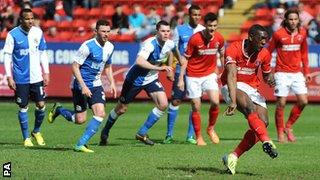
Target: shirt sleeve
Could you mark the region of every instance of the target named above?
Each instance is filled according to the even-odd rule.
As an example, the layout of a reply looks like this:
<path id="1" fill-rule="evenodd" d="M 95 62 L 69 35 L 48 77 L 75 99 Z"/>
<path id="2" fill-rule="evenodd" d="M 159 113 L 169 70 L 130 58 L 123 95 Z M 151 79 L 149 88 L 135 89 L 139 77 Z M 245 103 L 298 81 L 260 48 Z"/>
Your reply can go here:
<path id="1" fill-rule="evenodd" d="M 108 65 L 112 64 L 112 56 L 114 51 L 114 47 L 115 46 L 111 45 L 110 46 L 108 49 L 109 53 L 108 51 L 109 55 L 107 62 L 106 60 L 106 65 Z"/>
<path id="2" fill-rule="evenodd" d="M 12 69 L 11 71 L 12 65 L 11 66 L 12 62 L 12 54 L 14 47 L 14 40 L 10 33 L 8 33 L 3 50 L 4 56 L 3 54 L 4 60 L 4 64 L 6 75 L 6 76 L 11 77 L 12 77 Z"/>
<path id="3" fill-rule="evenodd" d="M 138 56 L 140 56 L 147 60 L 152 52 L 154 51 L 154 46 L 150 43 L 146 42 L 144 43 L 143 43 L 139 52 L 138 51 Z"/>
<path id="4" fill-rule="evenodd" d="M 270 73 L 271 71 L 271 64 L 270 66 L 271 60 L 271 53 L 269 51 L 265 51 L 265 54 L 262 62 L 261 67 L 263 73 Z"/>
<path id="5" fill-rule="evenodd" d="M 192 36 L 188 42 L 187 47 L 185 53 L 185 57 L 189 58 L 190 57 L 191 57 L 194 52 L 195 48 L 194 48 L 196 45 L 195 39 L 194 37 L 196 36 Z"/>
<path id="6" fill-rule="evenodd" d="M 82 65 L 89 55 L 90 53 L 88 46 L 84 43 L 83 43 L 78 50 L 75 56 L 75 58 L 74 62 L 76 62 L 81 65 Z"/>
<path id="7" fill-rule="evenodd" d="M 226 59 L 225 57 L 225 65 L 232 63 L 236 64 L 237 55 L 237 51 L 239 51 L 234 44 L 230 44 L 232 45 L 228 46 L 228 48 L 226 48 L 225 55 Z"/>
<path id="8" fill-rule="evenodd" d="M 176 47 L 177 46 L 179 45 L 179 34 L 177 26 L 174 30 L 172 39 Z"/>
<path id="9" fill-rule="evenodd" d="M 219 37 L 219 52 L 224 53 L 225 52 L 225 48 L 224 46 L 225 44 L 224 39 L 221 34 Z"/>
<path id="10" fill-rule="evenodd" d="M 39 49 L 40 50 L 46 50 L 47 48 L 46 41 L 43 35 L 42 36 L 40 40 Z"/>
<path id="11" fill-rule="evenodd" d="M 276 47 L 277 43 L 277 38 L 276 33 L 274 33 L 270 41 L 269 42 L 268 50 L 271 54 L 273 52 Z"/>

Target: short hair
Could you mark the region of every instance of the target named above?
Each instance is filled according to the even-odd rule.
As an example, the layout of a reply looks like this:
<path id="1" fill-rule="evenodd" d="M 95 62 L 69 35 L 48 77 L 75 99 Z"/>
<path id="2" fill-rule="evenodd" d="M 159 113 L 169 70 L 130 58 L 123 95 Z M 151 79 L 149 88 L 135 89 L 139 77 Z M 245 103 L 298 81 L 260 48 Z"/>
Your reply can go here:
<path id="1" fill-rule="evenodd" d="M 188 10 L 189 15 L 191 15 L 193 9 L 194 10 L 201 10 L 200 6 L 196 5 L 191 5 Z"/>
<path id="2" fill-rule="evenodd" d="M 258 31 L 262 31 L 267 32 L 266 28 L 264 26 L 257 24 L 255 24 L 251 26 L 248 31 L 249 36 L 252 35 L 254 36 L 258 34 Z"/>
<path id="3" fill-rule="evenodd" d="M 23 14 L 26 13 L 31 13 L 29 12 L 33 13 L 32 10 L 27 8 L 28 9 L 22 9 L 20 12 L 19 17 L 20 19 L 23 18 Z"/>
<path id="4" fill-rule="evenodd" d="M 160 21 L 156 24 L 156 30 L 158 31 L 159 30 L 161 25 L 167 26 L 171 26 L 170 25 L 167 21 L 162 20 Z"/>
<path id="5" fill-rule="evenodd" d="M 218 20 L 218 16 L 215 14 L 210 12 L 208 13 L 204 16 L 204 22 L 207 23 L 209 21 L 214 21 Z"/>
<path id="6" fill-rule="evenodd" d="M 296 8 L 292 8 L 290 9 L 289 9 L 285 12 L 284 17 L 284 19 L 281 24 L 282 27 L 287 27 L 289 26 L 288 19 L 290 14 L 297 14 L 298 16 L 299 21 L 298 25 L 298 29 L 301 25 L 299 17 L 299 10 Z"/>
<path id="7" fill-rule="evenodd" d="M 99 19 L 96 23 L 96 30 L 98 30 L 100 26 L 110 26 L 110 24 L 107 20 L 101 19 Z"/>

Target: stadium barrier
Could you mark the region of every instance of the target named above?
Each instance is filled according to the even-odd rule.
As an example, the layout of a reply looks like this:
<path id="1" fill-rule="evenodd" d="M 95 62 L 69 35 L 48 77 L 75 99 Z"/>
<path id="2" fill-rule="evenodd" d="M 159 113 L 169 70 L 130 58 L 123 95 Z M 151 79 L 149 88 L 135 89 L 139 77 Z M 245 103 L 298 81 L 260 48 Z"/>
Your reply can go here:
<path id="1" fill-rule="evenodd" d="M 81 44 L 77 43 L 48 43 L 48 53 L 50 65 L 50 85 L 46 88 L 47 96 L 52 97 L 71 97 L 70 84 L 72 76 L 71 75 L 71 63 L 72 63 L 74 54 Z M 131 65 L 133 64 L 140 46 L 139 43 L 114 43 L 115 47 L 115 50 L 112 56 L 113 68 L 115 81 L 118 92 L 120 94 L 122 86 L 126 73 Z M 308 86 L 309 101 L 314 102 L 320 102 L 320 46 L 309 46 L 309 62 L 312 74 L 312 80 Z M 3 50 L 4 42 L 0 40 L 0 97 L 8 97 L 13 96 L 13 91 L 8 88 L 4 70 L 3 59 Z M 273 95 L 273 89 L 264 84 L 259 89 L 268 101 L 275 101 L 275 97 Z M 166 79 L 166 73 L 160 73 L 160 78 L 168 96 L 170 99 L 172 83 Z M 137 98 L 142 99 L 148 98 L 147 94 L 143 92 L 138 95 Z M 105 76 L 102 76 L 103 80 L 103 86 L 108 90 L 108 84 Z M 287 100 L 294 100 L 295 98 L 291 95 Z M 275 63 L 275 55 L 272 61 L 272 67 Z M 111 93 L 106 95 L 111 98 Z"/>

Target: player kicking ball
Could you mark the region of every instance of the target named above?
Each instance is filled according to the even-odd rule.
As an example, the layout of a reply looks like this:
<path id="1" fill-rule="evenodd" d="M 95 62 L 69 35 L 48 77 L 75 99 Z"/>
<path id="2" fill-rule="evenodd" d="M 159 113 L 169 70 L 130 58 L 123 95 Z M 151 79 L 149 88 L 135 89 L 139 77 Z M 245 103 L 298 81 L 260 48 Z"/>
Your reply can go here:
<path id="1" fill-rule="evenodd" d="M 231 117 L 237 109 L 244 115 L 248 122 L 250 128 L 245 134 L 242 140 L 232 153 L 226 155 L 222 158 L 224 165 L 230 173 L 234 175 L 235 173 L 237 162 L 241 155 L 252 148 L 258 141 L 262 141 L 262 150 L 272 158 L 276 158 L 278 154 L 276 147 L 270 138 L 267 131 L 268 119 L 268 114 L 265 99 L 257 90 L 260 83 L 258 76 L 259 67 L 261 67 L 264 81 L 271 86 L 275 86 L 275 81 L 271 72 L 270 62 L 271 60 L 271 56 L 268 50 L 262 47 L 267 43 L 268 38 L 268 34 L 265 28 L 260 25 L 253 25 L 249 30 L 248 39 L 241 41 L 232 43 L 226 50 L 225 57 L 225 68 L 222 74 L 221 80 L 223 86 L 221 90 L 224 99 L 228 106 L 224 114 Z"/>

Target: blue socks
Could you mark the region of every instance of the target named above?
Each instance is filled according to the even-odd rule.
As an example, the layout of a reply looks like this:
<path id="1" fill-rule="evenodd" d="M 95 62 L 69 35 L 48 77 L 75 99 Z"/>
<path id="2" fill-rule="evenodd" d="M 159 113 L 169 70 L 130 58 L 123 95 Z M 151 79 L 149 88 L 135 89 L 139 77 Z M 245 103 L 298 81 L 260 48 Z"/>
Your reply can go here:
<path id="1" fill-rule="evenodd" d="M 75 112 L 71 110 L 61 107 L 59 108 L 57 108 L 56 112 L 60 115 L 62 115 L 66 120 L 71 122 L 75 122 L 75 118 L 74 116 Z"/>
<path id="2" fill-rule="evenodd" d="M 179 106 L 173 106 L 170 102 L 169 106 L 167 118 L 167 136 L 168 136 L 172 137 L 173 135 L 173 131 L 175 122 L 178 114 Z"/>
<path id="3" fill-rule="evenodd" d="M 138 134 L 142 136 L 146 135 L 148 131 L 159 119 L 164 113 L 164 112 L 160 110 L 156 107 L 150 112 L 150 113 L 147 119 L 144 124 L 140 129 L 138 132 Z"/>
<path id="4" fill-rule="evenodd" d="M 100 125 L 103 120 L 103 118 L 95 116 L 93 116 L 93 117 L 88 124 L 86 129 L 84 133 L 80 139 L 79 140 L 77 144 L 77 146 L 82 146 L 86 144 L 87 144 L 87 143 L 90 139 L 97 131 Z"/>
<path id="5" fill-rule="evenodd" d="M 40 127 L 42 123 L 45 116 L 45 107 L 41 108 L 43 109 L 36 109 L 34 113 L 35 115 L 35 123 L 33 132 L 36 133 L 40 131 Z"/>
<path id="6" fill-rule="evenodd" d="M 20 124 L 21 129 L 24 141 L 27 138 L 29 138 L 28 125 L 28 108 L 24 109 L 23 107 L 18 113 L 18 117 Z"/>
<path id="7" fill-rule="evenodd" d="M 187 140 L 189 138 L 194 137 L 194 130 L 191 114 L 193 112 L 190 112 L 189 117 L 189 123 L 187 135 Z"/>
<path id="8" fill-rule="evenodd" d="M 109 135 L 109 132 L 112 127 L 116 121 L 118 117 L 118 116 L 114 109 L 112 109 L 109 114 L 106 124 L 101 133 L 101 138 L 103 139 L 107 139 Z"/>

